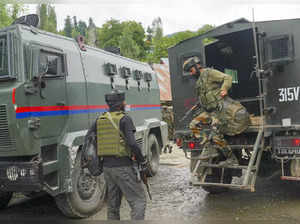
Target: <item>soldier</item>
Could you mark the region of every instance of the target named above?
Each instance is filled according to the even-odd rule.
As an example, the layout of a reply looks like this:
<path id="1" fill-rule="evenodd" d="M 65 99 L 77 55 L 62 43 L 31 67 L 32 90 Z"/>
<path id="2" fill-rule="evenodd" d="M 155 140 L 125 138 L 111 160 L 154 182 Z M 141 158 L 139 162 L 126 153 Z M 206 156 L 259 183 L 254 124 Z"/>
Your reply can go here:
<path id="1" fill-rule="evenodd" d="M 196 83 L 196 91 L 201 109 L 203 112 L 201 113 L 192 120 L 189 126 L 193 133 L 195 137 L 200 137 L 201 127 L 203 124 L 205 125 L 209 124 L 214 130 L 213 141 L 222 147 L 222 152 L 227 159 L 224 164 L 233 165 L 237 165 L 238 161 L 235 155 L 231 150 L 229 146 L 224 138 L 223 133 L 219 132 L 219 128 L 224 122 L 226 123 L 222 117 L 220 117 L 222 106 L 224 99 L 228 95 L 228 91 L 231 87 L 232 83 L 232 77 L 214 69 L 206 68 L 202 68 L 200 59 L 196 56 L 188 59 L 184 62 L 183 66 L 183 70 L 197 77 L 198 79 Z M 206 160 L 211 157 L 216 155 L 215 153 L 211 154 L 208 150 L 203 150 L 200 156 L 201 160 Z"/>
<path id="2" fill-rule="evenodd" d="M 164 150 L 165 154 L 167 151 L 168 150 L 170 154 L 172 151 L 172 143 L 174 136 L 173 138 L 174 132 L 174 121 L 172 107 L 168 106 L 162 106 L 162 120 L 166 122 L 168 126 L 168 138 L 170 142 L 167 144 Z"/>
<path id="3" fill-rule="evenodd" d="M 144 220 L 146 205 L 146 199 L 144 189 L 142 183 L 138 179 L 132 165 L 132 156 L 134 156 L 139 164 L 141 164 L 142 169 L 146 170 L 147 163 L 142 154 L 140 148 L 136 142 L 134 135 L 136 130 L 132 120 L 129 116 L 124 113 L 125 103 L 125 93 L 116 90 L 111 93 L 105 95 L 105 100 L 109 108 L 109 112 L 106 112 L 99 116 L 89 130 L 87 136 L 95 134 L 97 141 L 97 145 L 98 155 L 103 158 L 103 168 L 104 176 L 107 186 L 107 202 L 108 206 L 107 211 L 107 218 L 111 220 L 120 220 L 120 206 L 123 193 L 131 208 L 131 219 L 138 220 Z"/>

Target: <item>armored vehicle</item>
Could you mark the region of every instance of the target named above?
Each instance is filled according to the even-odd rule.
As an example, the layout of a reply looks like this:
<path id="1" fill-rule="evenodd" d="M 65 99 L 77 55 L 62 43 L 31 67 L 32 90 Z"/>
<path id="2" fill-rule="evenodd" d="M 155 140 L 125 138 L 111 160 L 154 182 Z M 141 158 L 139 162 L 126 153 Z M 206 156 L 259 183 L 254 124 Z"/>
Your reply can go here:
<path id="1" fill-rule="evenodd" d="M 76 40 L 40 30 L 32 26 L 19 24 L 15 24 L 0 31 L 0 182 L 0 207 L 6 207 L 14 192 L 21 192 L 27 195 L 32 195 L 37 192 L 46 192 L 55 198 L 57 204 L 64 214 L 70 217 L 86 217 L 95 213 L 101 209 L 105 198 L 105 184 L 103 175 L 96 178 L 91 176 L 88 170 L 80 168 L 81 151 L 85 135 L 88 129 L 97 116 L 108 109 L 103 96 L 114 88 L 125 92 L 127 105 L 126 110 L 133 120 L 137 129 L 136 138 L 150 164 L 151 173 L 155 174 L 158 170 L 160 153 L 167 140 L 167 124 L 161 121 L 159 89 L 155 75 L 148 64 L 129 59 L 100 49 L 85 46 L 81 37 Z"/>
<path id="2" fill-rule="evenodd" d="M 300 39 L 298 38 L 300 26 L 300 19 L 295 19 L 259 22 L 255 23 L 242 18 L 218 27 L 201 35 L 182 41 L 168 50 L 170 63 L 171 83 L 177 143 L 181 146 L 186 153 L 190 153 L 192 178 L 190 183 L 202 186 L 205 190 L 214 193 L 230 188 L 236 188 L 254 191 L 256 176 L 268 176 L 279 170 L 282 180 L 300 181 L 299 167 L 300 149 L 300 133 L 299 98 L 300 80 L 299 76 L 300 62 L 299 56 L 300 48 Z M 239 160 L 239 166 L 223 166 L 213 160 L 204 165 L 198 158 L 203 146 L 191 134 L 188 127 L 194 113 L 186 114 L 193 106 L 197 99 L 194 89 L 196 80 L 188 74 L 183 71 L 182 66 L 185 60 L 193 56 L 198 56 L 206 67 L 212 67 L 232 76 L 233 80 L 232 87 L 229 94 L 233 99 L 238 100 L 246 107 L 251 116 L 251 123 L 247 130 L 238 135 L 225 137 Z M 233 176 L 243 176 L 242 184 L 231 184 Z M 209 170 L 205 178 L 199 178 L 199 171 L 205 169 Z M 183 121 L 182 117 L 187 117 Z"/>

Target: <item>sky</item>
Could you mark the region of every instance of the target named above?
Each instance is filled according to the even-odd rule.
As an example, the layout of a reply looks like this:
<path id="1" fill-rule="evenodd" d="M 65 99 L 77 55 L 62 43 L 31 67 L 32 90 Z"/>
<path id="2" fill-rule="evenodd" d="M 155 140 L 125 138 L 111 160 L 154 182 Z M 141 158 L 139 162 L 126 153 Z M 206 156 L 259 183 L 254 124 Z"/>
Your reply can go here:
<path id="1" fill-rule="evenodd" d="M 195 31 L 205 24 L 208 24 L 217 26 L 243 17 L 251 21 L 253 20 L 253 16 L 252 9 L 254 9 L 254 15 L 255 21 L 300 18 L 300 0 L 205 0 L 114 0 L 50 0 L 48 1 L 40 1 L 54 4 L 57 15 L 58 25 L 58 30 L 63 29 L 64 21 L 67 15 L 73 16 L 76 15 L 78 20 L 80 19 L 88 22 L 88 18 L 92 17 L 97 27 L 101 27 L 104 23 L 112 18 L 122 21 L 134 20 L 141 23 L 145 29 L 150 26 L 154 18 L 160 17 L 162 21 L 164 35 L 166 35 L 186 30 Z M 28 7 L 28 13 L 35 13 L 35 7 L 32 3 L 38 3 L 38 0 L 22 0 L 23 3 L 27 4 L 31 3 Z"/>

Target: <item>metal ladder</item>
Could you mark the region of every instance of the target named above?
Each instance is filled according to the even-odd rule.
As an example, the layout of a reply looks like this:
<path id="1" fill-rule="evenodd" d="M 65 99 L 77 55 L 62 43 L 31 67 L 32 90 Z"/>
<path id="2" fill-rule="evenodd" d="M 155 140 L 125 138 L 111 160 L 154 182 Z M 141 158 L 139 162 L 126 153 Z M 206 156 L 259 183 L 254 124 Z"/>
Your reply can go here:
<path id="1" fill-rule="evenodd" d="M 262 142 L 263 138 L 263 129 L 260 129 L 257 135 L 255 143 L 253 146 L 253 150 L 248 166 L 244 165 L 234 166 L 221 166 L 217 164 L 211 164 L 212 159 L 207 163 L 203 164 L 202 165 L 200 160 L 197 160 L 197 162 L 192 172 L 192 178 L 196 177 L 197 179 L 198 180 L 193 180 L 192 179 L 191 184 L 195 186 L 213 186 L 233 188 L 246 190 L 250 190 L 252 192 L 256 191 L 255 190 L 255 184 L 257 175 L 259 168 L 260 163 L 263 150 L 263 148 L 260 143 Z M 198 178 L 197 172 L 200 167 L 211 168 L 217 168 L 221 169 L 221 173 L 220 182 L 218 183 L 212 183 L 203 181 L 199 181 Z M 225 169 L 235 169 L 246 170 L 242 184 L 228 184 L 224 183 L 224 175 Z"/>

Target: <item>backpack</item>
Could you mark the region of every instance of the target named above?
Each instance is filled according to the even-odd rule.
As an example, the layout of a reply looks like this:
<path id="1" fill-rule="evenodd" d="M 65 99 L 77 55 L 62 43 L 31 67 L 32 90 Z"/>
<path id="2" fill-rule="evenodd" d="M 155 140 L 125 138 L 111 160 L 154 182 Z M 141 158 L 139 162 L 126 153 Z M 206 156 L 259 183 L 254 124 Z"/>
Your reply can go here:
<path id="1" fill-rule="evenodd" d="M 218 112 L 217 116 L 221 123 L 220 130 L 222 134 L 232 136 L 236 135 L 241 133 L 247 129 L 250 123 L 250 118 L 249 114 L 244 106 L 240 104 L 240 102 L 234 100 L 229 97 L 225 97 L 222 103 L 222 109 Z"/>

